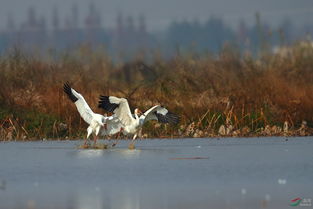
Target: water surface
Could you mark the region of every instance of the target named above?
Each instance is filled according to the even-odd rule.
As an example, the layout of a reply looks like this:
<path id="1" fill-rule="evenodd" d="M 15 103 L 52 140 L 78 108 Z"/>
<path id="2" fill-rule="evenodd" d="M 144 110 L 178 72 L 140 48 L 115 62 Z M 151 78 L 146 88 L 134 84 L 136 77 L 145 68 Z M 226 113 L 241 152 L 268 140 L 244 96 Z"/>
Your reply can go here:
<path id="1" fill-rule="evenodd" d="M 161 209 L 244 208 L 288 208 L 291 200 L 297 197 L 313 199 L 313 138 L 282 138 L 228 138 L 218 139 L 214 138 L 204 139 L 146 140 L 138 141 L 135 150 L 127 150 L 128 141 L 123 141 L 114 148 L 106 150 L 80 150 L 75 148 L 83 141 L 10 142 L 0 144 L 0 208 L 49 208 L 98 209 L 102 208 L 121 209 Z"/>

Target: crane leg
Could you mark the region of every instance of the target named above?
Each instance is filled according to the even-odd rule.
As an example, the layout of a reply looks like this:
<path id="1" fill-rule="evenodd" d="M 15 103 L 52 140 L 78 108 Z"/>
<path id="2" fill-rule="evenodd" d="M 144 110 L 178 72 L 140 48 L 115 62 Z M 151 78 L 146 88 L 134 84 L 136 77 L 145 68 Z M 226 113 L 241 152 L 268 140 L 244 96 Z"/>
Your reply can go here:
<path id="1" fill-rule="evenodd" d="M 134 143 L 136 139 L 137 135 L 137 132 L 133 137 L 132 141 L 131 142 L 128 146 L 129 149 L 135 149 L 135 147 Z"/>
<path id="2" fill-rule="evenodd" d="M 83 149 L 89 148 L 90 144 L 88 138 L 85 138 L 84 143 L 82 146 L 82 148 L 85 148 Z"/>
<path id="3" fill-rule="evenodd" d="M 87 146 L 89 146 L 87 142 L 88 142 L 89 136 L 91 135 L 92 131 L 89 127 L 87 130 L 87 136 L 84 142 L 84 147 L 87 148 L 89 147 Z"/>
<path id="4" fill-rule="evenodd" d="M 115 147 L 117 144 L 121 134 L 121 132 L 125 129 L 121 128 L 120 127 L 120 131 L 119 131 L 115 142 L 113 142 L 112 147 Z"/>
<path id="5" fill-rule="evenodd" d="M 94 146 L 96 146 L 97 140 L 97 135 L 95 135 L 94 138 Z"/>

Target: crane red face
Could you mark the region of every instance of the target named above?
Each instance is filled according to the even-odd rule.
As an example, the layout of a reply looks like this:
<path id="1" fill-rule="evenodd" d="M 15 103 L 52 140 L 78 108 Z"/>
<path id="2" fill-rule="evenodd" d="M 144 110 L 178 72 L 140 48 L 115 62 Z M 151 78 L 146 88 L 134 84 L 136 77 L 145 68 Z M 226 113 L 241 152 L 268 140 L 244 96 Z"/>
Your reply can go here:
<path id="1" fill-rule="evenodd" d="M 143 114 L 141 110 L 137 108 L 136 107 L 135 112 L 138 116 L 139 115 Z"/>

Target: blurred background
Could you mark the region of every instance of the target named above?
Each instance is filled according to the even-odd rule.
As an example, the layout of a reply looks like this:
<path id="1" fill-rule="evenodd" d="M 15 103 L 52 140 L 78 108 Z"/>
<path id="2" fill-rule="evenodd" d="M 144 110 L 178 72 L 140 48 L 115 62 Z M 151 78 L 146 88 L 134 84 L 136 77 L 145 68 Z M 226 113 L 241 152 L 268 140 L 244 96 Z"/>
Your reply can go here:
<path id="1" fill-rule="evenodd" d="M 0 15 L 0 52 L 2 53 L 11 48 L 16 47 L 27 52 L 41 51 L 46 52 L 52 49 L 57 51 L 74 49 L 83 45 L 99 48 L 104 48 L 111 57 L 126 60 L 133 59 L 135 55 L 148 56 L 146 52 L 159 53 L 165 58 L 169 58 L 178 52 L 191 51 L 199 53 L 219 53 L 225 44 L 231 45 L 241 51 L 256 54 L 260 48 L 269 47 L 273 52 L 283 45 L 291 44 L 299 40 L 310 40 L 313 33 L 313 0 L 277 0 L 273 1 L 267 0 L 262 1 L 256 0 L 161 0 L 157 1 L 137 0 L 128 1 L 116 0 L 95 0 L 91 1 L 79 0 L 1 0 Z"/>
<path id="2" fill-rule="evenodd" d="M 161 0 L 157 1 L 139 0 L 0 0 L 0 139 L 11 140 L 17 139 L 70 138 L 84 138 L 86 125 L 64 93 L 62 86 L 67 81 L 84 96 L 93 110 L 100 111 L 97 107 L 99 95 L 113 95 L 127 98 L 133 106 L 144 110 L 155 104 L 162 104 L 182 117 L 179 126 L 155 128 L 153 123 L 146 125 L 146 137 L 187 137 L 240 136 L 313 135 L 313 74 L 313 20 L 313 0 L 307 0 Z"/>

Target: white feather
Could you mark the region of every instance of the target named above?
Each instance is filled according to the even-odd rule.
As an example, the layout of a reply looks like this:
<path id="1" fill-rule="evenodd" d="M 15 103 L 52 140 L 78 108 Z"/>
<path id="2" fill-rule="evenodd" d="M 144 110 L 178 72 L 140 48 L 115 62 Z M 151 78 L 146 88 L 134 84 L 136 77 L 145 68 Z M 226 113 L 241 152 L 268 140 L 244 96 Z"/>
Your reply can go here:
<path id="1" fill-rule="evenodd" d="M 144 114 L 139 117 L 138 117 L 136 109 L 133 116 L 131 113 L 127 99 L 123 98 L 120 98 L 112 96 L 107 97 L 103 96 L 101 100 L 99 102 L 101 107 L 108 111 L 113 111 L 109 109 L 114 108 L 116 108 L 113 110 L 114 116 L 114 117 L 118 118 L 121 124 L 122 125 L 117 125 L 118 128 L 123 128 L 124 132 L 125 133 L 134 135 L 133 139 L 135 139 L 144 123 L 147 121 L 154 120 L 158 120 L 158 118 L 157 114 L 159 114 L 163 115 L 166 120 L 166 115 L 168 114 L 168 110 L 165 108 L 158 105 L 155 106 L 146 111 Z M 112 106 L 114 104 L 118 105 L 116 107 Z M 164 119 L 161 121 L 159 122 L 164 122 Z M 109 98 L 107 102 L 106 98 Z M 110 104 L 107 104 L 108 101 Z"/>
<path id="2" fill-rule="evenodd" d="M 77 92 L 72 88 L 71 89 L 71 90 L 74 95 L 78 100 L 75 103 L 75 104 L 80 115 L 84 120 L 86 123 L 91 124 L 92 119 L 93 119 L 95 114 L 91 109 L 87 103 L 82 95 Z"/>
<path id="3" fill-rule="evenodd" d="M 120 121 L 124 126 L 131 126 L 134 122 L 135 124 L 135 120 L 132 115 L 130 109 L 127 99 L 123 98 L 119 98 L 112 96 L 110 96 L 109 99 L 110 103 L 118 104 L 119 105 L 114 111 L 115 115 Z"/>

